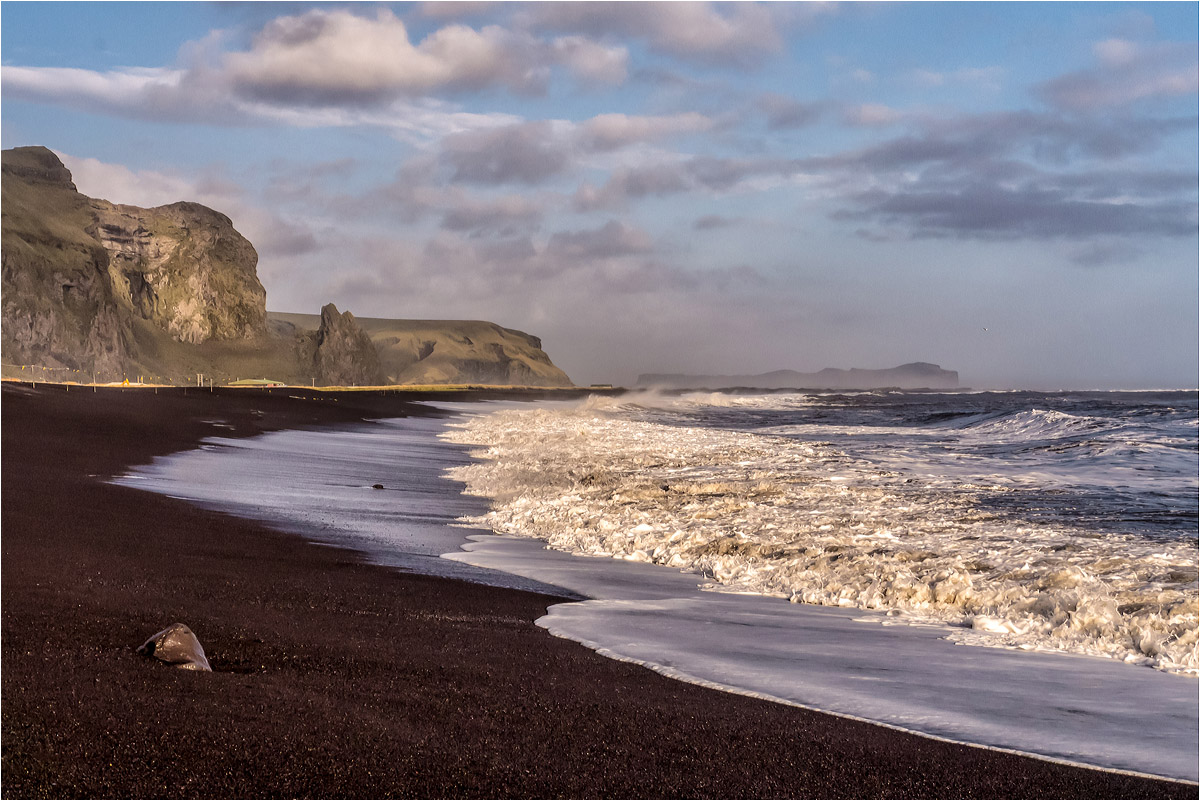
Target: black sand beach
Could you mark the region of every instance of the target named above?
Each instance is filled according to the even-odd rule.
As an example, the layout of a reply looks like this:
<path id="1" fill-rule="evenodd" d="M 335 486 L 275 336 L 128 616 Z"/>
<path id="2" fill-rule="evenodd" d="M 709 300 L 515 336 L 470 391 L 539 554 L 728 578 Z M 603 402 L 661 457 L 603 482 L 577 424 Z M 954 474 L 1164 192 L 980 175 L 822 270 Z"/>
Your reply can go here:
<path id="1" fill-rule="evenodd" d="M 2 792 L 4 797 L 986 797 L 1196 798 L 1196 786 L 1081 769 L 903 734 L 892 730 L 676 682 L 639 667 L 606 659 L 573 642 L 557 639 L 532 623 L 557 598 L 410 574 L 367 564 L 355 555 L 161 496 L 104 483 L 104 479 L 159 455 L 190 448 L 209 435 L 244 436 L 281 428 L 338 423 L 428 411 L 408 401 L 475 397 L 281 390 L 105 389 L 5 383 L 2 404 Z M 174 670 L 134 653 L 147 636 L 177 620 L 197 632 L 214 670 L 212 674 Z"/>

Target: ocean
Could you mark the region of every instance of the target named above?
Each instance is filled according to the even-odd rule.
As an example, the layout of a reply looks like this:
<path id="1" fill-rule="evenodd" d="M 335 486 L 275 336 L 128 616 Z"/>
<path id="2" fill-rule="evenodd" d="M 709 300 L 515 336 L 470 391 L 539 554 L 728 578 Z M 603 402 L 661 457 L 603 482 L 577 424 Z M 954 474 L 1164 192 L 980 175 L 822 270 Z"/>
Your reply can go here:
<path id="1" fill-rule="evenodd" d="M 661 564 L 699 574 L 712 589 L 775 595 L 804 603 L 878 610 L 918 623 L 936 621 L 954 626 L 953 640 L 978 644 L 1090 654 L 1194 676 L 1197 671 L 1198 406 L 1196 392 L 1104 392 L 1082 393 L 877 391 L 851 393 L 630 395 L 577 405 L 498 412 L 452 427 L 446 439 L 487 446 L 475 454 L 483 460 L 451 471 L 473 493 L 493 499 L 493 510 L 471 521 L 501 533 L 541 538 L 559 550 Z"/>
<path id="2" fill-rule="evenodd" d="M 635 393 L 570 402 L 442 404 L 447 417 L 398 419 L 320 430 L 281 431 L 250 439 L 210 438 L 201 448 L 158 459 L 115 480 L 261 521 L 405 570 L 556 593 L 574 600 L 553 605 L 537 624 L 603 653 L 688 681 L 949 739 L 1076 763 L 1197 781 L 1197 393 L 859 393 L 673 394 Z"/>

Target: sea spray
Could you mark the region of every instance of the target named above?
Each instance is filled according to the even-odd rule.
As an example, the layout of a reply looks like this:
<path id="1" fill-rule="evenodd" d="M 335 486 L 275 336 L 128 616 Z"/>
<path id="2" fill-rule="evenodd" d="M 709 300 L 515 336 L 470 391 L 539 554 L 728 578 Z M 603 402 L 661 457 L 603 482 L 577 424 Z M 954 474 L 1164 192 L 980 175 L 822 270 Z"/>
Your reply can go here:
<path id="1" fill-rule="evenodd" d="M 480 445 L 478 462 L 450 471 L 471 493 L 492 498 L 491 512 L 468 521 L 502 533 L 540 538 L 564 551 L 650 562 L 693 572 L 711 589 L 776 595 L 805 603 L 887 610 L 900 622 L 939 622 L 953 626 L 952 637 L 966 643 L 1093 654 L 1181 673 L 1197 673 L 1196 544 L 1097 531 L 1061 520 L 1023 519 L 995 498 L 1016 491 L 1011 482 L 912 475 L 850 454 L 827 443 L 734 429 L 647 420 L 678 401 L 639 397 L 635 402 L 597 401 L 576 406 L 502 411 L 453 424 L 444 436 L 456 442 Z M 686 401 L 685 405 L 719 406 L 727 414 L 727 397 Z M 803 396 L 786 396 L 770 403 L 796 408 L 808 403 Z M 1026 415 L 1037 428 L 1053 424 L 1052 415 Z"/>

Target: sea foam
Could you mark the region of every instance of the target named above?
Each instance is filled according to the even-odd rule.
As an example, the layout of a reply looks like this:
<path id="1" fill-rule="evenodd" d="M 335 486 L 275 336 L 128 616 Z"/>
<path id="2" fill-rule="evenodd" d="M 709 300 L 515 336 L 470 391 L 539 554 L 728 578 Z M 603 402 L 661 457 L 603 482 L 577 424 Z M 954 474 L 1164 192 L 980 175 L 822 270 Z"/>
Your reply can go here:
<path id="1" fill-rule="evenodd" d="M 451 425 L 444 438 L 481 447 L 472 454 L 482 460 L 450 471 L 473 494 L 492 498 L 492 511 L 468 520 L 500 533 L 540 538 L 559 550 L 660 564 L 699 574 L 709 589 L 780 596 L 795 602 L 888 611 L 893 622 L 950 624 L 952 639 L 970 644 L 1091 654 L 1187 675 L 1197 673 L 1197 567 L 1194 543 L 1159 541 L 997 512 L 994 496 L 1014 491 L 1011 482 L 918 477 L 852 456 L 828 443 L 747 431 L 651 422 L 631 412 L 661 404 L 714 404 L 711 398 L 663 400 L 648 396 L 624 401 L 603 398 L 575 406 L 500 411 Z M 1017 418 L 973 421 L 976 437 L 1042 437 L 1048 427 L 1093 428 L 1089 420 L 1036 411 Z M 771 404 L 804 405 L 804 397 L 771 398 Z M 721 397 L 720 404 L 762 403 Z"/>

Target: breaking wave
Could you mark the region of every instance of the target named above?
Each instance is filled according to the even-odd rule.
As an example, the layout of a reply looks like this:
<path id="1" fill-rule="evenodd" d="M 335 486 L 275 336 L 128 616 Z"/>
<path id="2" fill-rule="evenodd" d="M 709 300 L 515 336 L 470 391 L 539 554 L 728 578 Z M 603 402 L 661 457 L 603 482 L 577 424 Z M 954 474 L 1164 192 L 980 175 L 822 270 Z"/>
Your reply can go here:
<path id="1" fill-rule="evenodd" d="M 1070 515 L 1024 515 L 1011 497 L 1027 483 L 997 473 L 994 465 L 954 474 L 927 460 L 918 471 L 903 469 L 915 452 L 902 449 L 882 458 L 864 458 L 896 447 L 843 448 L 872 436 L 869 426 L 847 414 L 822 424 L 771 425 L 772 419 L 743 415 L 767 409 L 813 412 L 809 396 L 628 396 L 590 400 L 576 406 L 509 410 L 467 418 L 442 436 L 477 447 L 478 462 L 450 471 L 470 492 L 493 500 L 490 513 L 468 521 L 507 534 L 540 538 L 559 550 L 655 563 L 697 573 L 711 589 L 777 595 L 798 602 L 888 611 L 899 622 L 938 622 L 952 626 L 952 638 L 965 643 L 1098 655 L 1178 673 L 1197 673 L 1197 558 L 1195 538 L 1148 537 L 1073 523 Z M 1037 408 L 1001 414 L 962 414 L 889 428 L 889 436 L 950 437 L 955 448 L 1033 446 L 1122 428 L 1099 417 Z M 707 416 L 702 426 L 693 415 L 699 410 Z M 740 425 L 727 416 L 743 414 Z"/>

